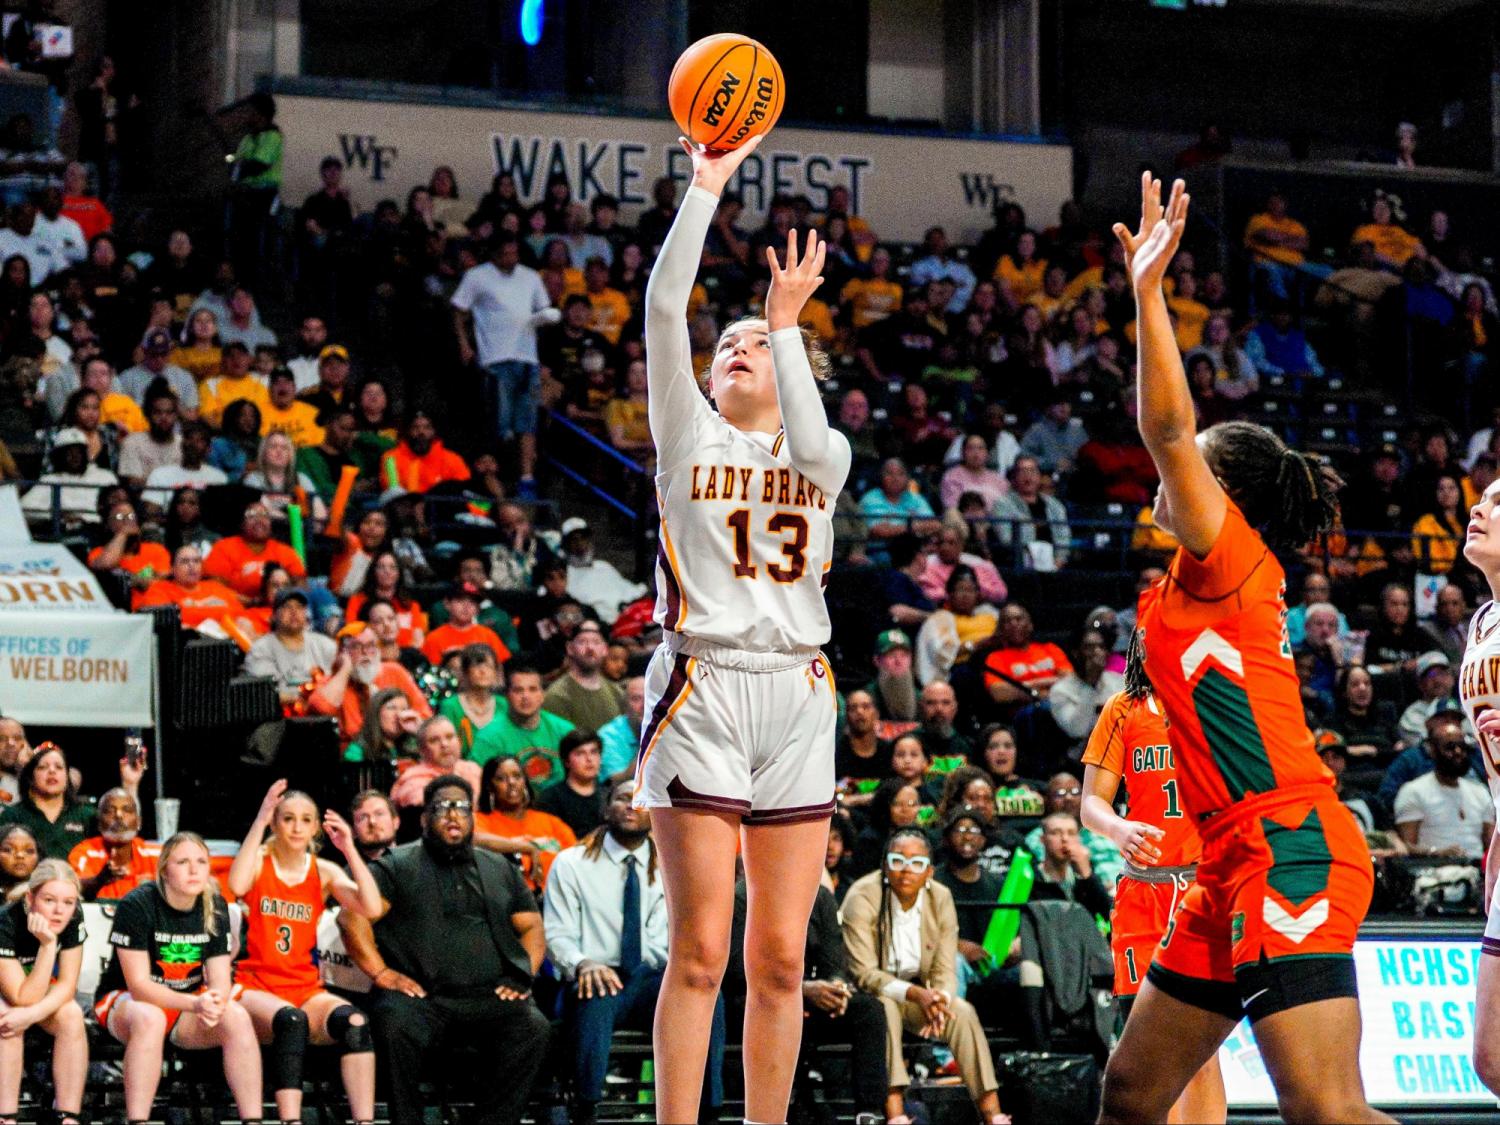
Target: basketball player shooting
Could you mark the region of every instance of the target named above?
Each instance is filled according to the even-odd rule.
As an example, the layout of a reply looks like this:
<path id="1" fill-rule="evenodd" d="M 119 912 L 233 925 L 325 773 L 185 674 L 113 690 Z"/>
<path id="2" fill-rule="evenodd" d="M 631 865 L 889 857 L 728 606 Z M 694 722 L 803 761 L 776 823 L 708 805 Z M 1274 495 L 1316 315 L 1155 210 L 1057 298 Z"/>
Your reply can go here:
<path id="1" fill-rule="evenodd" d="M 636 805 L 652 809 L 670 921 L 669 954 L 654 1026 L 656 1113 L 662 1123 L 696 1120 L 713 1011 L 729 952 L 737 851 L 741 851 L 748 890 L 744 953 L 748 989 L 743 1040 L 747 1121 L 784 1122 L 803 1023 L 801 987 L 806 930 L 820 878 L 834 796 L 835 685 L 821 647 L 831 634 L 821 586 L 833 553 L 832 514 L 852 461 L 847 439 L 829 427 L 814 376 L 828 361 L 798 328 L 798 314 L 820 284 L 825 249 L 811 232 L 800 249 L 795 231 L 788 237 L 783 264 L 768 250 L 771 279 L 764 319 L 737 320 L 722 331 L 703 387 L 694 371 L 685 314 L 706 234 L 724 186 L 760 138 L 724 153 L 682 143 L 692 159 L 692 180 L 645 293 L 649 420 L 657 450 L 660 527 L 655 618 L 665 633 L 647 673 L 646 718 L 637 765 Z"/>
<path id="2" fill-rule="evenodd" d="M 1476 612 L 1471 622 L 1461 669 L 1460 691 L 1463 708 L 1478 733 L 1490 792 L 1500 811 L 1500 675 L 1500 607 L 1495 599 L 1500 593 L 1500 521 L 1496 509 L 1500 501 L 1500 482 L 1491 484 L 1471 510 L 1464 549 L 1465 558 L 1485 574 L 1493 599 Z M 1500 1091 L 1500 906 L 1494 894 L 1500 863 L 1496 841 L 1500 836 L 1499 828 L 1490 840 L 1485 865 L 1485 904 L 1488 917 L 1482 941 L 1477 984 L 1473 1061 L 1476 1072 L 1491 1091 Z"/>

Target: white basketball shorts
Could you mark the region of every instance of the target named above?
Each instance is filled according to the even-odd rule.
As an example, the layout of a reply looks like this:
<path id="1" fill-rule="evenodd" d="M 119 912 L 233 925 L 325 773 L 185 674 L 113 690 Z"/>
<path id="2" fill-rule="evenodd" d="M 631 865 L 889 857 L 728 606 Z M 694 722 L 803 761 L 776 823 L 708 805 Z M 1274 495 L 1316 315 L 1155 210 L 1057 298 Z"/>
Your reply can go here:
<path id="1" fill-rule="evenodd" d="M 826 658 L 816 650 L 798 653 L 760 653 L 726 648 L 671 632 L 651 659 L 646 678 L 645 715 L 637 761 L 635 803 L 636 808 L 683 808 L 738 814 L 746 825 L 781 824 L 830 818 L 835 806 L 833 766 L 837 707 L 836 685 Z"/>

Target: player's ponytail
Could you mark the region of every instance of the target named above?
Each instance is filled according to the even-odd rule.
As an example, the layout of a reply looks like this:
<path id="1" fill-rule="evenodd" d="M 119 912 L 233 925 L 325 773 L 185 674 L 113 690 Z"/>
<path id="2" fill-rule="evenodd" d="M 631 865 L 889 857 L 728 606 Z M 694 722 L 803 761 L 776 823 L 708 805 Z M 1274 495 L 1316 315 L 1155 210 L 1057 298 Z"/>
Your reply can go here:
<path id="1" fill-rule="evenodd" d="M 1288 447 L 1273 431 L 1253 423 L 1235 420 L 1210 427 L 1203 435 L 1205 455 L 1213 472 L 1249 522 L 1273 548 L 1299 548 L 1333 527 L 1339 513 L 1337 494 L 1344 482 L 1325 461 Z"/>
<path id="2" fill-rule="evenodd" d="M 1145 662 L 1144 635 L 1140 628 L 1136 628 L 1132 633 L 1125 656 L 1126 664 L 1124 676 L 1125 683 L 1124 694 L 1133 701 L 1141 701 L 1146 699 L 1152 694 L 1153 688 L 1146 671 Z"/>

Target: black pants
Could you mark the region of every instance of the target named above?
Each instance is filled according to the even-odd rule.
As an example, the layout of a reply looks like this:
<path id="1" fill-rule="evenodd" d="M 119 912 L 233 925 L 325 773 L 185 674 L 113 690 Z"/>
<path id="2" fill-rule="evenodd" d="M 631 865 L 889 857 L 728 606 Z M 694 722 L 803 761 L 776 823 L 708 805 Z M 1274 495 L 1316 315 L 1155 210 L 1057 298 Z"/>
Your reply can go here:
<path id="1" fill-rule="evenodd" d="M 850 1064 L 855 1112 L 883 1115 L 889 1086 L 886 1061 L 886 1022 L 881 1004 L 875 997 L 864 993 L 856 993 L 850 997 L 844 1015 L 837 1017 L 810 1005 L 803 1031 L 803 1052 L 816 1045 L 846 1043 L 851 1046 Z"/>
<path id="2" fill-rule="evenodd" d="M 489 1055 L 474 1090 L 480 1125 L 502 1125 L 520 1120 L 537 1074 L 545 1059 L 550 1023 L 532 1001 L 506 1001 L 494 996 L 458 999 L 429 997 L 417 999 L 398 992 L 376 988 L 368 1002 L 380 1064 L 389 1079 L 391 1125 L 422 1125 L 424 1105 L 418 1088 L 423 1077 L 433 1072 L 428 1062 L 434 1048 L 444 1044 L 476 1047 Z"/>

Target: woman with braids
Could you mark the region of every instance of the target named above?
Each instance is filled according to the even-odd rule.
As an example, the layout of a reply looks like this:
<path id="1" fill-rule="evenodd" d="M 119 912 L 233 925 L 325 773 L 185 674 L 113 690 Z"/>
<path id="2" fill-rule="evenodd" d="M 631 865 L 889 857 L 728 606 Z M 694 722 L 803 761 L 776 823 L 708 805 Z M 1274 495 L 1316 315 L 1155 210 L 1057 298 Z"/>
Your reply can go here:
<path id="1" fill-rule="evenodd" d="M 1285 1120 L 1305 1122 L 1391 1121 L 1365 1101 L 1359 1067 L 1360 1020 L 1352 948 L 1373 891 L 1372 865 L 1361 831 L 1338 797 L 1304 722 L 1299 685 L 1285 629 L 1284 572 L 1272 548 L 1297 548 L 1333 526 L 1338 477 L 1261 426 L 1240 422 L 1218 424 L 1197 436 L 1191 399 L 1161 284 L 1185 228 L 1188 200 L 1180 180 L 1163 208 L 1160 181 L 1143 176 L 1141 224 L 1135 235 L 1115 224 L 1133 281 L 1138 311 L 1138 427 L 1161 477 L 1153 520 L 1181 543 L 1165 576 L 1142 594 L 1138 612 L 1146 670 L 1170 727 L 1181 809 L 1199 830 L 1203 849 L 1196 880 L 1168 925 L 1106 1073 L 1101 1122 L 1160 1121 L 1243 1016 L 1249 1016 Z"/>
<path id="2" fill-rule="evenodd" d="M 953 893 L 932 878 L 931 846 L 925 831 L 901 827 L 888 838 L 882 868 L 855 881 L 842 905 L 842 924 L 850 972 L 856 987 L 879 998 L 886 1015 L 889 1080 L 886 1121 L 907 1123 L 903 1094 L 910 1081 L 902 1053 L 902 1031 L 945 1042 L 952 1051 L 985 1125 L 1009 1125 L 1010 1118 L 1001 1112 L 992 1057 L 979 1017 L 970 1002 L 956 996 L 959 928 Z"/>
<path id="3" fill-rule="evenodd" d="M 361 1123 L 374 1120 L 375 1086 L 374 1045 L 366 1014 L 324 988 L 318 965 L 317 930 L 327 899 L 331 897 L 345 910 L 368 918 L 381 912 L 381 895 L 345 820 L 330 808 L 319 819 L 317 806 L 307 794 L 289 789 L 283 778 L 271 785 L 228 873 L 228 885 L 247 911 L 245 955 L 236 965 L 236 997 L 250 1015 L 260 1042 L 267 1044 L 275 1104 L 282 1122 L 301 1122 L 303 1064 L 308 1045 L 333 1046 L 340 1056 L 340 1069 L 353 1121 Z M 319 828 L 342 854 L 348 870 L 315 855 Z"/>
<path id="4" fill-rule="evenodd" d="M 114 956 L 99 983 L 94 1011 L 101 1025 L 125 1047 L 124 1070 L 125 1119 L 129 1125 L 148 1121 L 162 1073 L 163 1044 L 169 1039 L 180 1050 L 220 1049 L 225 1078 L 244 1125 L 261 1122 L 261 1056 L 250 1014 L 233 996 L 228 909 L 211 876 L 209 850 L 200 836 L 181 831 L 163 843 L 156 879 L 119 899 L 110 936 Z"/>
<path id="5" fill-rule="evenodd" d="M 1193 821 L 1184 815 L 1166 720 L 1145 672 L 1140 631 L 1134 632 L 1127 652 L 1126 687 L 1107 700 L 1082 756 L 1084 771 L 1081 819 L 1086 828 L 1111 840 L 1120 850 L 1124 863 L 1111 916 L 1111 940 L 1115 969 L 1114 992 L 1127 1019 L 1153 955 L 1186 890 L 1192 885 L 1202 847 Z M 1170 1122 L 1224 1122 L 1226 1111 L 1223 1081 L 1215 1055 L 1194 1076 L 1166 1119 Z M 1114 804 L 1122 780 L 1129 796 L 1125 817 L 1117 813 Z"/>

